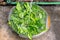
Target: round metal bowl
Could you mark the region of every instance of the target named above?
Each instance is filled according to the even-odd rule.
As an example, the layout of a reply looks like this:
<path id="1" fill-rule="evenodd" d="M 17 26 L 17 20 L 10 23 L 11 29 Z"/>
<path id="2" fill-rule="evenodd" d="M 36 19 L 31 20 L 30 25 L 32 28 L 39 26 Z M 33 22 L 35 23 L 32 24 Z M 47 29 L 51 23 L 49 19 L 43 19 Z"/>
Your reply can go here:
<path id="1" fill-rule="evenodd" d="M 33 38 L 35 38 L 47 32 L 50 27 L 50 17 L 49 17 L 47 12 L 41 7 L 40 8 L 45 11 L 47 16 L 46 19 L 46 28 L 48 29 L 38 34 L 33 36 Z M 10 16 L 12 12 L 15 7 L 15 6 L 10 10 L 8 18 L 8 22 L 10 20 Z M 18 36 L 25 38 L 29 38 L 21 34 Z"/>

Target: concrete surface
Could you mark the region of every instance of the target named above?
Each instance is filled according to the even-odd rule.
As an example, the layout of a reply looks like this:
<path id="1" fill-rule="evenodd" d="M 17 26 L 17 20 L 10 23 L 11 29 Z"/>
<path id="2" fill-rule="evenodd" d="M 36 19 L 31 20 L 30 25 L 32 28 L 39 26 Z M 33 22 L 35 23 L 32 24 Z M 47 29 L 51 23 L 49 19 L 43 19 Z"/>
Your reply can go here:
<path id="1" fill-rule="evenodd" d="M 60 6 L 56 7 L 58 6 L 54 7 L 56 6 L 43 6 L 43 7 L 47 12 L 49 14 L 51 18 L 51 27 L 49 31 L 42 35 L 36 38 L 33 38 L 33 40 L 60 40 L 60 9 L 59 10 L 56 8 L 60 8 L 60 7 Z M 10 10 L 12 7 L 13 6 L 0 6 L 0 40 L 30 40 L 25 38 L 20 37 L 14 32 L 12 30 L 8 25 L 7 22 L 8 14 Z"/>

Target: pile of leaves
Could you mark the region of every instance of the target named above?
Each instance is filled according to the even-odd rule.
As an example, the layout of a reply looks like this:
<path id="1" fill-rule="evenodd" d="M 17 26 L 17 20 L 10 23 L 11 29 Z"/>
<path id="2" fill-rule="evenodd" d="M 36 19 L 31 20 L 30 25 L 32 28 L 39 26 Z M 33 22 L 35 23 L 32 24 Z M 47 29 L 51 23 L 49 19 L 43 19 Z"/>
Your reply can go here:
<path id="1" fill-rule="evenodd" d="M 13 10 L 11 16 L 10 14 L 9 24 L 12 29 L 20 35 L 21 34 L 28 37 L 30 39 L 32 39 L 33 36 L 38 34 L 46 30 L 46 16 L 47 18 L 46 13 L 42 8 L 39 8 L 41 7 L 35 4 L 32 4 L 32 7 L 30 7 L 30 3 L 29 2 L 25 2 L 21 3 L 18 2 L 16 6 Z"/>

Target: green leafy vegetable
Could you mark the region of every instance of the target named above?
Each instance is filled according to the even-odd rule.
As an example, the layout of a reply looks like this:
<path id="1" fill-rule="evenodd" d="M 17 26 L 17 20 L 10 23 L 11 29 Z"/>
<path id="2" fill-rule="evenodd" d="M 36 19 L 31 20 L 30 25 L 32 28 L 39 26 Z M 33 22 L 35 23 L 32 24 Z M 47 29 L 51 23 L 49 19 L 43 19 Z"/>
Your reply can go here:
<path id="1" fill-rule="evenodd" d="M 32 40 L 32 36 L 35 35 L 36 35 L 46 30 L 46 13 L 43 9 L 39 8 L 41 7 L 35 4 L 32 4 L 32 8 L 30 8 L 30 3 L 29 2 L 25 2 L 21 3 L 18 2 L 16 6 L 13 10 L 11 15 L 10 16 L 9 24 L 12 28 L 13 30 L 19 34 L 23 34 L 24 36 L 28 36 L 30 40 L 31 38 Z M 31 12 L 31 10 L 32 10 L 32 11 Z"/>

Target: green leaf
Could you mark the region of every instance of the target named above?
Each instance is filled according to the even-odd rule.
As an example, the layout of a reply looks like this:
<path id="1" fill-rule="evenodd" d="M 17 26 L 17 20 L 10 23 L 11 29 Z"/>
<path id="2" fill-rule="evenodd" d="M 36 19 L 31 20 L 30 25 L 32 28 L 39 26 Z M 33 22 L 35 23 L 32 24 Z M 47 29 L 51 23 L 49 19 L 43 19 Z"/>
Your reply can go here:
<path id="1" fill-rule="evenodd" d="M 19 2 L 17 2 L 16 9 L 19 11 L 21 11 L 21 6 Z"/>
<path id="2" fill-rule="evenodd" d="M 10 18 L 9 22 L 8 22 L 10 26 L 11 26 L 14 31 L 20 35 L 21 34 L 28 37 L 30 40 L 32 40 L 32 38 L 33 36 L 38 34 L 46 30 L 46 14 L 44 10 L 40 8 L 41 7 L 35 4 L 32 4 L 32 8 L 30 7 L 30 3 L 29 2 L 25 2 L 21 3 L 17 2 L 17 4 L 10 17 Z M 31 10 L 32 10 L 32 11 L 31 12 Z"/>

